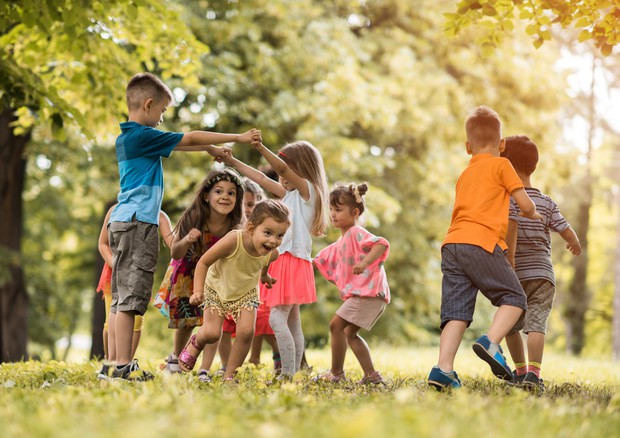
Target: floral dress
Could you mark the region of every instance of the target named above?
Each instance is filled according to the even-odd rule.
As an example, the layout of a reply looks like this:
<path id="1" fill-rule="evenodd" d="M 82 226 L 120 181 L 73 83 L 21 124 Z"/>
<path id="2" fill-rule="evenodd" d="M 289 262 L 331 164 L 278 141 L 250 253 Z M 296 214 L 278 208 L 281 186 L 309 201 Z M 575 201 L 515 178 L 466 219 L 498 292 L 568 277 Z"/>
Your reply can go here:
<path id="1" fill-rule="evenodd" d="M 190 248 L 183 258 L 178 260 L 172 259 L 170 262 L 154 301 L 154 306 L 159 309 L 161 313 L 169 319 L 169 328 L 177 328 L 201 326 L 203 321 L 203 309 L 199 306 L 194 306 L 189 303 L 189 299 L 193 293 L 193 279 L 195 270 L 197 263 L 201 256 L 193 254 Z M 203 233 L 204 238 L 207 250 L 218 241 L 219 237 L 212 235 L 206 228 Z"/>

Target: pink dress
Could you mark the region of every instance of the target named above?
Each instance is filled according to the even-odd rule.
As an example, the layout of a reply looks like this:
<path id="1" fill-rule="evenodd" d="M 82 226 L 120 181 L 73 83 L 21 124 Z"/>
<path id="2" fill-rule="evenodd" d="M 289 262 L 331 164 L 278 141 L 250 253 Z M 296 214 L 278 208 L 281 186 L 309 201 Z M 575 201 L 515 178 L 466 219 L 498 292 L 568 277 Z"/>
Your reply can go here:
<path id="1" fill-rule="evenodd" d="M 338 288 L 343 301 L 353 297 L 377 297 L 383 299 L 386 303 L 390 302 L 390 291 L 384 267 L 384 263 L 389 253 L 389 244 L 387 240 L 381 237 L 377 237 L 358 225 L 352 227 L 334 243 L 321 250 L 314 259 L 314 264 L 322 275 L 329 281 L 335 284 Z M 387 247 L 386 251 L 366 269 L 364 273 L 357 275 L 353 274 L 353 266 L 362 260 L 375 244 L 381 244 Z"/>

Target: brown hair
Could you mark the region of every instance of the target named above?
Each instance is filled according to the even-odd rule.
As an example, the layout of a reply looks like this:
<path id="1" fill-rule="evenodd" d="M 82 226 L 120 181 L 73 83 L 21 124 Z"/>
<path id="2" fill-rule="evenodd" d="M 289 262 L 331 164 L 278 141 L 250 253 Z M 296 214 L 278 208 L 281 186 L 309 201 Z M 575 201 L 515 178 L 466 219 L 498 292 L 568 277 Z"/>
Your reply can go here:
<path id="1" fill-rule="evenodd" d="M 472 148 L 483 147 L 489 145 L 499 145 L 501 138 L 501 121 L 497 113 L 489 107 L 483 105 L 473 110 L 468 116 L 465 123 L 465 128 L 468 142 Z"/>
<path id="2" fill-rule="evenodd" d="M 174 101 L 173 95 L 169 88 L 158 78 L 154 75 L 150 73 L 140 73 L 133 76 L 130 80 L 126 88 L 126 94 L 127 104 L 129 111 L 137 110 L 147 99 L 152 98 L 155 102 L 159 102 L 163 99 L 167 99 L 169 103 Z"/>
<path id="3" fill-rule="evenodd" d="M 539 157 L 537 146 L 530 138 L 524 135 L 516 135 L 506 137 L 506 145 L 504 150 L 500 155 L 508 159 L 516 170 L 529 176 L 535 171 Z"/>
<path id="4" fill-rule="evenodd" d="M 310 143 L 306 141 L 298 141 L 285 145 L 280 151 L 279 156 L 289 167 L 289 168 L 299 176 L 309 181 L 312 185 L 316 193 L 316 198 L 314 208 L 314 216 L 311 228 L 311 233 L 316 236 L 322 236 L 327 228 L 329 223 L 329 211 L 327 203 L 328 194 L 327 183 L 322 157 L 317 149 Z"/>
<path id="5" fill-rule="evenodd" d="M 243 188 L 239 174 L 231 168 L 225 168 L 221 170 L 212 170 L 202 182 L 196 192 L 194 199 L 188 208 L 185 210 L 175 228 L 174 232 L 179 238 L 183 238 L 192 228 L 196 228 L 202 232 L 207 225 L 210 214 L 210 206 L 205 202 L 204 198 L 219 181 L 228 181 L 235 184 L 237 193 L 234 207 L 229 216 L 231 220 L 231 224 L 230 229 L 238 228 L 243 218 Z M 199 239 L 190 246 L 191 253 L 196 257 L 200 257 L 207 249 L 203 239 Z"/>
<path id="6" fill-rule="evenodd" d="M 286 222 L 291 223 L 289 209 L 284 203 L 278 200 L 270 199 L 266 199 L 257 203 L 251 213 L 248 222 L 255 226 L 262 224 L 267 218 L 271 218 L 280 223 Z"/>
<path id="7" fill-rule="evenodd" d="M 254 195 L 254 201 L 259 202 L 265 198 L 265 193 L 263 189 L 255 182 L 246 177 L 247 178 L 243 178 L 243 187 L 245 192 Z"/>
<path id="8" fill-rule="evenodd" d="M 334 189 L 331 191 L 329 201 L 331 206 L 335 207 L 341 205 L 345 205 L 353 209 L 357 208 L 360 212 L 360 215 L 364 213 L 365 209 L 365 202 L 364 195 L 368 192 L 368 187 L 366 183 L 362 183 L 358 185 L 351 183 L 347 184 L 337 183 Z"/>

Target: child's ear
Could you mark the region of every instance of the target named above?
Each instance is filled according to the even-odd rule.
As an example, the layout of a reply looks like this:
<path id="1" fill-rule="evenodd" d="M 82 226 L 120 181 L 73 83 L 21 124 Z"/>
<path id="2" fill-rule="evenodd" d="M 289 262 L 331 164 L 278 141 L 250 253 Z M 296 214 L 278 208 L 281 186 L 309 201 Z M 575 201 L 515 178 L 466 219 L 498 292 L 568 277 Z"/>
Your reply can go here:
<path id="1" fill-rule="evenodd" d="M 353 212 L 353 216 L 357 219 L 361 214 L 360 209 L 356 207 L 355 209 L 354 207 L 352 214 Z"/>
<path id="2" fill-rule="evenodd" d="M 500 153 L 504 152 L 506 144 L 506 139 L 504 138 L 503 137 L 500 141 L 499 147 L 499 151 Z"/>
<path id="3" fill-rule="evenodd" d="M 246 224 L 246 227 L 249 232 L 252 233 L 254 232 L 254 230 L 256 227 L 253 223 L 248 221 Z"/>
<path id="4" fill-rule="evenodd" d="M 467 140 L 465 143 L 467 154 L 471 155 L 473 153 L 472 150 L 470 143 Z"/>
<path id="5" fill-rule="evenodd" d="M 152 98 L 148 98 L 148 99 L 144 101 L 144 105 L 143 106 L 145 110 L 146 111 L 148 112 L 151 108 L 154 102 L 154 99 Z"/>

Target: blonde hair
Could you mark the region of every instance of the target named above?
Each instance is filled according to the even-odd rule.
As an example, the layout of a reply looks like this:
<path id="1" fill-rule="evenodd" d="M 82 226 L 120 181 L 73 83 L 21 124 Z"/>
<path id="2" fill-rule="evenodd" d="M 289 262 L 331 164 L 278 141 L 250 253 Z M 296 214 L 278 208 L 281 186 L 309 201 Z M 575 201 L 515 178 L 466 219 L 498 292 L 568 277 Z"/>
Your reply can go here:
<path id="1" fill-rule="evenodd" d="M 473 148 L 482 147 L 489 145 L 498 145 L 501 140 L 502 129 L 500 117 L 494 110 L 487 106 L 482 105 L 473 110 L 467 117 L 465 125 L 467 140 Z"/>
<path id="2" fill-rule="evenodd" d="M 150 73 L 140 73 L 133 76 L 130 80 L 126 88 L 126 92 L 127 106 L 130 111 L 137 110 L 147 99 L 152 98 L 154 101 L 159 102 L 163 99 L 167 99 L 169 103 L 174 101 L 173 95 L 169 88 L 157 77 Z"/>
<path id="3" fill-rule="evenodd" d="M 326 175 L 322 158 L 318 150 L 310 143 L 306 141 L 298 141 L 285 145 L 280 151 L 279 156 L 289 167 L 294 172 L 299 176 L 309 181 L 317 194 L 314 207 L 314 215 L 311 227 L 311 233 L 315 236 L 323 236 L 329 224 L 328 192 Z"/>

